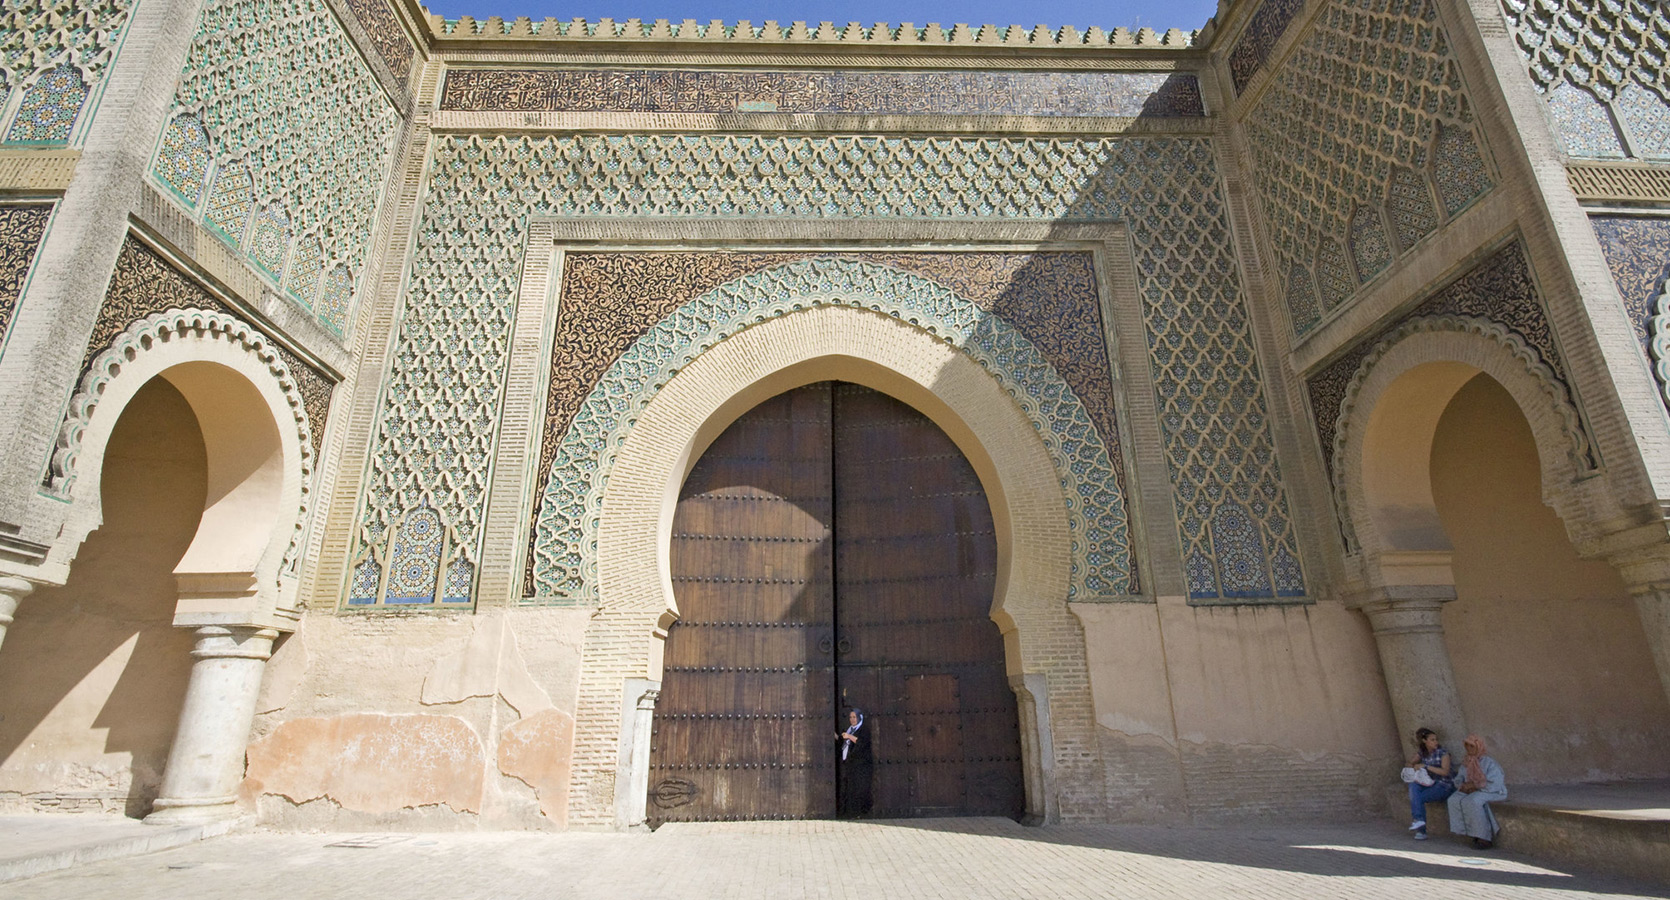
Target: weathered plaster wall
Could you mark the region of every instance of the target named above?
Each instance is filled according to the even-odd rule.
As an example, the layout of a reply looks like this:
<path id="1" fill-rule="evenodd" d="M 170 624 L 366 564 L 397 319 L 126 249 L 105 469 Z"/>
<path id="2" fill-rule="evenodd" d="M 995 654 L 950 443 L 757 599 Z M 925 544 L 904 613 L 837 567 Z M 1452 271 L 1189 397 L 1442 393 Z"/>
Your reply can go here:
<path id="1" fill-rule="evenodd" d="M 0 812 L 48 808 L 100 810 L 143 816 L 156 796 L 181 707 L 191 660 L 192 632 L 171 626 L 178 594 L 172 571 L 195 535 L 205 500 L 207 465 L 202 437 L 190 406 L 176 388 L 156 378 L 136 395 L 124 412 L 106 453 L 103 481 L 104 523 L 85 543 L 67 584 L 37 591 L 7 635 L 0 661 L 0 700 Z"/>
<path id="2" fill-rule="evenodd" d="M 311 829 L 410 828 L 559 828 L 566 825 L 567 795 L 581 642 L 589 613 L 575 610 L 526 611 L 404 616 L 311 616 L 278 648 L 268 670 L 249 752 L 244 794 L 264 823 L 280 827 Z"/>
<path id="3" fill-rule="evenodd" d="M 1433 446 L 1433 494 L 1442 524 L 1453 545 L 1457 599 L 1442 613 L 1445 634 L 1469 726 L 1484 736 L 1512 782 L 1552 782 L 1670 775 L 1670 759 L 1662 750 L 1670 741 L 1670 707 L 1660 689 L 1639 616 L 1615 569 L 1577 557 L 1555 512 L 1542 504 L 1538 460 L 1530 429 L 1511 396 L 1497 382 L 1481 375 L 1462 388 L 1441 418 Z"/>
<path id="4" fill-rule="evenodd" d="M 1334 602 L 1288 607 L 1191 607 L 1179 599 L 1163 598 L 1157 606 L 1115 605 L 1074 607 L 1084 623 L 1113 820 L 1214 822 L 1257 819 L 1273 814 L 1335 820 L 1362 817 L 1395 773 L 1398 748 L 1373 642 L 1364 619 Z"/>

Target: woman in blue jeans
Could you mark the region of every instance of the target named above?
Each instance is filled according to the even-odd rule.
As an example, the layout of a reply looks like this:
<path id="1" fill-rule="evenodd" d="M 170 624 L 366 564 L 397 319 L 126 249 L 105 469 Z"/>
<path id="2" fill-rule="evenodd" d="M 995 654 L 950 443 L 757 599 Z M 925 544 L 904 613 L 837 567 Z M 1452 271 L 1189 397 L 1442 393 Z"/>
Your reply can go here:
<path id="1" fill-rule="evenodd" d="M 1449 753 L 1440 745 L 1436 733 L 1428 728 L 1421 728 L 1416 732 L 1415 739 L 1417 753 L 1408 763 L 1409 767 L 1422 768 L 1432 777 L 1433 782 L 1429 787 L 1413 782 L 1408 784 L 1411 805 L 1412 823 L 1409 827 L 1416 840 L 1427 840 L 1425 803 L 1445 801 L 1455 791 L 1451 758 Z"/>

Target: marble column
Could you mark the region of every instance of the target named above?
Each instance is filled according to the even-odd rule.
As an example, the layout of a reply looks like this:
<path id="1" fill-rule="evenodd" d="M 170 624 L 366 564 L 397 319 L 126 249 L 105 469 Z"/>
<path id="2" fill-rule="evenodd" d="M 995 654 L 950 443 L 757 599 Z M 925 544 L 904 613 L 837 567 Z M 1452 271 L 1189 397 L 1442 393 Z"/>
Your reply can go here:
<path id="1" fill-rule="evenodd" d="M 622 700 L 622 724 L 617 766 L 615 806 L 615 827 L 624 831 L 638 831 L 646 829 L 651 745 L 655 707 L 659 697 L 661 681 L 629 677 L 624 684 Z"/>
<path id="2" fill-rule="evenodd" d="M 1643 625 L 1646 638 L 1655 662 L 1660 681 L 1667 698 L 1670 698 L 1670 589 L 1658 588 L 1649 588 L 1633 591 L 1638 612 Z"/>
<path id="3" fill-rule="evenodd" d="M 1376 640 L 1383 672 L 1404 751 L 1410 751 L 1415 730 L 1424 726 L 1436 730 L 1446 745 L 1458 748 L 1467 731 L 1453 670 L 1440 619 L 1443 604 L 1457 597 L 1453 585 L 1395 585 L 1374 588 L 1351 604 L 1367 615 Z"/>
<path id="4" fill-rule="evenodd" d="M 270 658 L 277 630 L 254 626 L 207 626 L 197 628 L 192 665 L 184 704 L 164 774 L 161 794 L 145 822 L 159 824 L 203 821 L 237 815 L 236 794 L 244 772 L 245 752 L 266 662 Z"/>
<path id="5" fill-rule="evenodd" d="M 1610 534 L 1596 542 L 1604 552 L 1595 554 L 1593 558 L 1603 558 L 1617 570 L 1634 600 L 1663 690 L 1670 699 L 1670 545 L 1664 522 Z"/>
<path id="6" fill-rule="evenodd" d="M 20 577 L 7 575 L 0 577 L 0 645 L 2 645 L 9 626 L 13 622 L 15 613 L 21 601 L 35 589 L 36 583 Z"/>
<path id="7" fill-rule="evenodd" d="M 1053 739 L 1050 724 L 1048 676 L 1040 673 L 1024 673 L 1010 676 L 1009 681 L 1017 699 L 1022 751 L 1025 794 L 1025 812 L 1021 824 L 1030 825 L 1052 824 L 1059 821 L 1059 802 L 1055 792 Z"/>

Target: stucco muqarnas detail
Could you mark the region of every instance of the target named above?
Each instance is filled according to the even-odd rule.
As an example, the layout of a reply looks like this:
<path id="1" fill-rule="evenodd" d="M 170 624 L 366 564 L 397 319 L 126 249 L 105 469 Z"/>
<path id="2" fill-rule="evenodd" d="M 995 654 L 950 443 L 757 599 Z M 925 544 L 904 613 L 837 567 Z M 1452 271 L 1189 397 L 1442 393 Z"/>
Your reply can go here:
<path id="1" fill-rule="evenodd" d="M 323 0 L 210 0 L 204 6 L 171 115 L 152 164 L 152 176 L 201 221 L 207 230 L 239 251 L 290 299 L 311 310 L 319 321 L 338 334 L 347 331 L 353 294 L 362 268 L 399 121 L 393 105 Z"/>
<path id="2" fill-rule="evenodd" d="M 502 388 L 528 216 L 946 220 L 992 218 L 1127 222 L 1130 228 L 1182 543 L 1189 567 L 1191 597 L 1205 601 L 1303 595 L 1305 585 L 1276 457 L 1210 142 L 1167 138 L 1116 140 L 668 135 L 437 138 L 379 425 L 354 557 L 350 603 L 383 603 L 379 588 L 397 523 L 410 509 L 436 509 L 459 560 L 438 582 L 478 564 L 486 482 Z M 426 601 L 449 595 L 437 584 Z"/>

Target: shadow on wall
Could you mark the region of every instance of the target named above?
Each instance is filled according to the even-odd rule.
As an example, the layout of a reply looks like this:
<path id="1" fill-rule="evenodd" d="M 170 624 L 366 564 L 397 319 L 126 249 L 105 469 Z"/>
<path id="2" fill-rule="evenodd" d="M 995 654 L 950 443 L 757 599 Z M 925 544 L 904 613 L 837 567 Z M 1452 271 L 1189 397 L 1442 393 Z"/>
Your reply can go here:
<path id="1" fill-rule="evenodd" d="M 1459 390 L 1443 413 L 1431 447 L 1432 495 L 1440 521 L 1453 546 L 1457 599 L 1443 610 L 1443 626 L 1467 720 L 1472 729 L 1486 736 L 1512 782 L 1551 783 L 1670 775 L 1670 759 L 1662 750 L 1670 741 L 1670 716 L 1636 607 L 1612 566 L 1578 557 L 1556 512 L 1543 504 L 1537 450 L 1529 425 L 1509 392 L 1488 375 L 1478 375 Z"/>
<path id="2" fill-rule="evenodd" d="M 182 704 L 191 662 L 192 633 L 171 625 L 178 596 L 173 571 L 194 537 L 206 500 L 207 466 L 203 439 L 193 411 L 181 393 L 161 377 L 141 388 L 120 417 L 106 452 L 102 477 L 104 524 L 84 542 L 64 586 L 36 591 L 21 607 L 0 654 L 0 684 L 29 686 L 27 690 L 0 693 L 0 807 L 83 809 L 120 809 L 130 817 L 144 817 L 156 796 Z"/>

